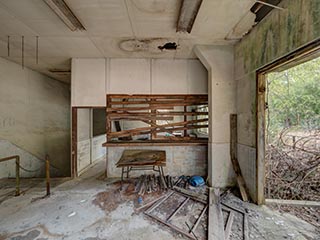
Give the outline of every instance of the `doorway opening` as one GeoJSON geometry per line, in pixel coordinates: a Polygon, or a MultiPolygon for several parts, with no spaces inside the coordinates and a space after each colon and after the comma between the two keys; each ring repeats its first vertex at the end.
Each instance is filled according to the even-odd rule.
{"type": "Polygon", "coordinates": [[[293,67],[278,70],[267,74],[266,81],[266,101],[267,105],[266,114],[266,153],[265,157],[266,171],[266,177],[265,194],[268,199],[305,200],[312,201],[320,201],[320,57],[313,59],[293,67]]]}
{"type": "Polygon", "coordinates": [[[320,212],[320,101],[320,44],[318,40],[269,65],[258,71],[257,80],[257,180],[258,203],[267,203],[278,210],[291,213],[319,227],[318,217],[320,212]]]}
{"type": "Polygon", "coordinates": [[[105,108],[89,107],[84,107],[78,108],[74,107],[73,110],[72,117],[73,121],[72,126],[72,152],[73,166],[72,168],[73,172],[73,176],[79,176],[99,161],[104,161],[106,154],[106,148],[101,145],[106,141],[106,128],[105,126],[106,112],[105,108]]]}

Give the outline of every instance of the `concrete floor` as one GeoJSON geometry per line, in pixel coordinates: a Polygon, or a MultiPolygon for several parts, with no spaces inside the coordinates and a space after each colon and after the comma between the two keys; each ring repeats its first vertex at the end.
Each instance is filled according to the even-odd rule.
{"type": "MultiPolygon", "coordinates": [[[[160,225],[142,214],[134,214],[134,198],[125,196],[115,188],[114,180],[103,180],[102,173],[104,162],[99,162],[79,178],[74,180],[61,181],[52,190],[52,195],[48,198],[41,198],[45,193],[43,184],[39,184],[18,197],[9,197],[0,204],[0,239],[30,240],[35,239],[39,240],[50,239],[84,239],[88,240],[99,239],[113,239],[122,240],[137,239],[141,240],[148,239],[186,239],[166,227],[160,225]],[[110,196],[103,207],[97,197],[106,194],[110,196]]],[[[301,240],[320,239],[319,233],[313,226],[290,215],[282,215],[265,207],[259,207],[252,204],[243,203],[233,195],[229,195],[225,201],[248,209],[250,239],[268,239],[272,240],[285,239],[297,239],[301,240]]],[[[236,234],[239,224],[234,224],[231,239],[242,239],[236,234]]],[[[0,197],[4,192],[3,187],[1,190],[0,197]]]]}

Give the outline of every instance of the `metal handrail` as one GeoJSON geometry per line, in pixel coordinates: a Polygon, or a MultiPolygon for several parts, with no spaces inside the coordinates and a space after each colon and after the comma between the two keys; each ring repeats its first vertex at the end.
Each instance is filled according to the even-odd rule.
{"type": "Polygon", "coordinates": [[[0,159],[0,162],[4,162],[9,160],[16,159],[16,192],[15,196],[19,196],[20,194],[20,156],[16,155],[12,156],[11,156],[3,158],[0,159]]]}

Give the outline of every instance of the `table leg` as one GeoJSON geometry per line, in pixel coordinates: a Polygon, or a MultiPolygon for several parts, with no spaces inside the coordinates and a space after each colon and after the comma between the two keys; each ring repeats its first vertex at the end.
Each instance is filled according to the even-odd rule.
{"type": "Polygon", "coordinates": [[[129,177],[129,165],[127,168],[127,180],[129,177]]]}
{"type": "Polygon", "coordinates": [[[120,190],[122,190],[123,184],[123,179],[124,171],[124,167],[122,167],[121,180],[121,186],[120,190]]]}

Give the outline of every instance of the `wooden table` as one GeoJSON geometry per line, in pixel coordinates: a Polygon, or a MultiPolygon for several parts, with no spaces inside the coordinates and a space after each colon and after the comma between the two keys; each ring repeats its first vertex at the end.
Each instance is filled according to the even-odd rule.
{"type": "Polygon", "coordinates": [[[152,170],[160,173],[160,177],[164,179],[164,174],[163,167],[166,166],[166,152],[161,150],[124,150],[120,159],[116,164],[118,168],[122,167],[121,180],[121,187],[122,189],[123,178],[125,173],[127,174],[127,178],[129,178],[129,175],[130,171],[137,170],[152,170]]]}

